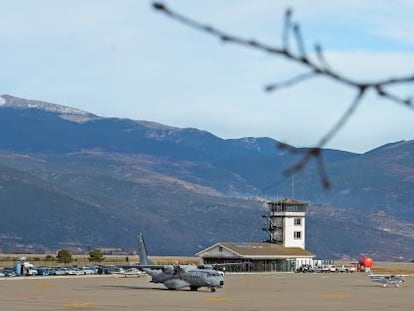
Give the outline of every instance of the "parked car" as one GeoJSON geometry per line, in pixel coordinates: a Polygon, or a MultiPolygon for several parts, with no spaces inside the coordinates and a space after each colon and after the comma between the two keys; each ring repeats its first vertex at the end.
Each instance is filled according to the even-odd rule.
{"type": "Polygon", "coordinates": [[[66,270],[63,268],[59,267],[54,269],[55,271],[55,275],[66,275],[66,270]]]}
{"type": "Polygon", "coordinates": [[[315,267],[315,272],[325,273],[332,272],[339,272],[339,271],[335,265],[321,265],[323,266],[319,266],[315,267]]]}
{"type": "Polygon", "coordinates": [[[90,267],[78,267],[79,271],[81,271],[81,274],[86,275],[91,275],[96,273],[94,268],[90,267]]]}
{"type": "Polygon", "coordinates": [[[4,268],[3,271],[2,271],[5,277],[15,277],[16,275],[16,273],[14,269],[12,268],[4,268]]]}
{"type": "Polygon", "coordinates": [[[29,267],[25,268],[25,276],[34,276],[38,274],[38,272],[36,268],[32,267],[29,267]]]}
{"type": "Polygon", "coordinates": [[[355,272],[357,271],[357,267],[354,265],[351,264],[347,265],[342,265],[338,267],[339,272],[345,272],[350,273],[355,272]]]}
{"type": "Polygon", "coordinates": [[[103,271],[104,269],[104,274],[124,274],[124,269],[120,267],[114,266],[104,266],[103,271]]]}
{"type": "Polygon", "coordinates": [[[328,265],[323,265],[315,267],[315,272],[321,273],[325,273],[330,272],[329,267],[328,265]]]}
{"type": "Polygon", "coordinates": [[[41,267],[37,268],[37,273],[38,271],[37,275],[44,276],[48,276],[50,273],[49,274],[50,270],[50,269],[46,267],[41,267]]]}
{"type": "Polygon", "coordinates": [[[313,267],[311,265],[307,264],[302,264],[298,269],[297,267],[296,272],[303,272],[301,273],[313,272],[315,271],[313,267]]]}
{"type": "Polygon", "coordinates": [[[140,276],[145,273],[144,272],[136,268],[132,267],[133,268],[129,268],[124,271],[125,276],[140,276]]]}
{"type": "Polygon", "coordinates": [[[65,271],[65,274],[68,275],[77,275],[78,273],[76,269],[71,267],[66,267],[62,269],[66,270],[65,271]]]}

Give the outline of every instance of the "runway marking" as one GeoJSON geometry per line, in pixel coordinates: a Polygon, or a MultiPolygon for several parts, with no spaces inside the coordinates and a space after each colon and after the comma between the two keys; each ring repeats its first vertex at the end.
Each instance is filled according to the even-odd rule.
{"type": "Polygon", "coordinates": [[[324,294],[320,295],[324,298],[331,299],[339,299],[350,298],[351,296],[347,294],[337,293],[338,294],[333,293],[335,294],[324,294]]]}
{"type": "Polygon", "coordinates": [[[69,303],[66,303],[62,305],[66,307],[78,308],[80,307],[85,308],[93,306],[97,305],[95,304],[97,303],[89,302],[73,302],[69,303]]]}
{"type": "Polygon", "coordinates": [[[204,299],[204,301],[213,302],[226,302],[233,301],[233,299],[229,297],[211,297],[204,299]]]}
{"type": "Polygon", "coordinates": [[[55,287],[55,286],[45,283],[36,283],[34,287],[38,289],[44,290],[45,288],[46,290],[54,287],[55,287]]]}

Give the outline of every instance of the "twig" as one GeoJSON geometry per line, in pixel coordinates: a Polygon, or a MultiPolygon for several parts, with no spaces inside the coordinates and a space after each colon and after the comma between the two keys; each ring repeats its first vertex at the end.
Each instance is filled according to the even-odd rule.
{"type": "Polygon", "coordinates": [[[317,149],[322,147],[336,135],[336,134],[343,126],[354,112],[361,102],[362,98],[364,95],[367,88],[363,86],[361,86],[358,93],[356,97],[353,101],[348,109],[341,117],[338,121],[325,136],[321,139],[317,145],[317,149]]]}
{"type": "Polygon", "coordinates": [[[288,51],[289,49],[289,34],[291,27],[291,19],[292,11],[291,9],[287,9],[285,13],[285,21],[284,26],[282,39],[284,50],[288,51]]]}
{"type": "Polygon", "coordinates": [[[284,88],[295,85],[296,84],[305,80],[310,79],[314,77],[321,72],[317,71],[312,71],[310,72],[304,73],[297,76],[293,78],[280,82],[274,84],[270,84],[266,86],[265,85],[265,90],[269,92],[276,90],[280,88],[284,88]]]}

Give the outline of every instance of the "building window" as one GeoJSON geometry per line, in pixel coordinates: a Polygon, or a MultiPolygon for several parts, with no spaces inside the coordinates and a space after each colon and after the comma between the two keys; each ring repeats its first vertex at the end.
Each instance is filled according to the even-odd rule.
{"type": "Polygon", "coordinates": [[[294,239],[301,239],[301,231],[295,231],[294,234],[294,239]]]}
{"type": "Polygon", "coordinates": [[[301,225],[302,221],[301,223],[301,218],[295,218],[294,220],[294,224],[297,225],[301,225]]]}
{"type": "Polygon", "coordinates": [[[222,252],[223,251],[223,247],[221,246],[219,246],[219,252],[222,252]]]}

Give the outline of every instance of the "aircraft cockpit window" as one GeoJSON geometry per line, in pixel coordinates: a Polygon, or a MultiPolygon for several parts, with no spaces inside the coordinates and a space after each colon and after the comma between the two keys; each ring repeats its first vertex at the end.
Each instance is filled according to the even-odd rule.
{"type": "Polygon", "coordinates": [[[221,275],[218,273],[209,273],[208,272],[207,277],[218,277],[221,275]]]}

